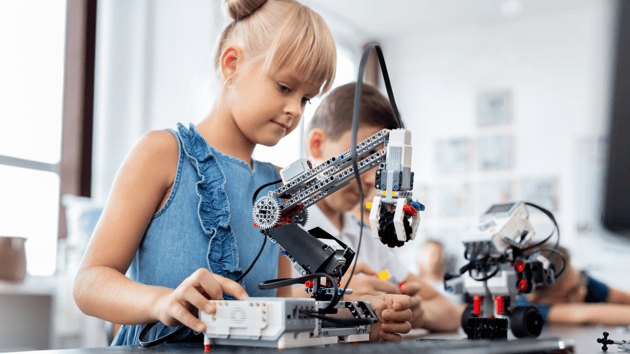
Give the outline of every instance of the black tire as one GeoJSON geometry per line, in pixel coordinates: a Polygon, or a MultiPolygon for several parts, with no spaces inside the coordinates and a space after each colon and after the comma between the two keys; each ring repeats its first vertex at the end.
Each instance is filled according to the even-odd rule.
{"type": "Polygon", "coordinates": [[[537,338],[541,333],[544,322],[540,312],[535,306],[521,306],[513,309],[510,318],[510,327],[515,337],[520,338],[537,338]]]}
{"type": "Polygon", "coordinates": [[[468,305],[465,310],[462,314],[461,319],[461,325],[464,331],[467,335],[469,334],[470,330],[468,326],[468,319],[474,317],[474,308],[473,304],[468,304],[468,305]]]}

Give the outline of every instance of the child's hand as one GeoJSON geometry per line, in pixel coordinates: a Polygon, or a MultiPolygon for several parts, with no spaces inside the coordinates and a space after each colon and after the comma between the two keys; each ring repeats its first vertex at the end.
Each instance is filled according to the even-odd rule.
{"type": "Polygon", "coordinates": [[[411,303],[410,308],[412,312],[412,318],[410,321],[412,328],[422,328],[424,317],[424,313],[422,307],[421,308],[422,299],[419,294],[421,289],[421,284],[417,282],[401,282],[399,286],[402,293],[411,297],[411,303]]]}
{"type": "MultiPolygon", "coordinates": [[[[350,300],[355,299],[363,295],[380,295],[381,293],[400,294],[400,289],[394,283],[379,279],[377,272],[368,267],[366,263],[362,262],[358,262],[353,276],[348,288],[353,290],[353,295],[347,295],[345,299],[350,300]]],[[[349,277],[349,271],[342,279],[340,288],[344,286],[349,277]]],[[[351,270],[352,266],[348,269],[351,270]]]]}
{"type": "Polygon", "coordinates": [[[412,304],[411,297],[404,295],[386,294],[375,296],[363,296],[358,300],[369,301],[372,309],[377,316],[379,321],[371,326],[370,331],[370,341],[403,341],[399,333],[408,333],[411,329],[411,325],[409,321],[412,317],[412,312],[410,308],[412,304]]]}
{"type": "Polygon", "coordinates": [[[172,290],[168,293],[158,302],[157,314],[158,320],[167,326],[172,327],[182,324],[198,332],[203,332],[206,328],[205,324],[191,313],[192,306],[208,314],[213,314],[216,310],[216,306],[208,300],[222,300],[224,292],[232,295],[239,300],[243,300],[249,297],[243,288],[237,283],[231,280],[212,273],[208,269],[202,268],[196,271],[182,282],[176,289],[172,290]]]}

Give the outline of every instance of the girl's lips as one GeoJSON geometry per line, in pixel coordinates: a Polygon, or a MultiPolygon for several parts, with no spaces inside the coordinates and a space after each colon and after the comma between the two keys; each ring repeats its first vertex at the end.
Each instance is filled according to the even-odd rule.
{"type": "Polygon", "coordinates": [[[275,124],[279,127],[285,130],[288,130],[288,127],[282,124],[277,122],[272,122],[275,124]]]}

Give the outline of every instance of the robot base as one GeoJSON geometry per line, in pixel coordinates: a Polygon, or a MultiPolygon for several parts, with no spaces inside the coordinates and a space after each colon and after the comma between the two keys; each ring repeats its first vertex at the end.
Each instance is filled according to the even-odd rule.
{"type": "Polygon", "coordinates": [[[472,317],[468,318],[467,329],[468,339],[507,339],[508,320],[504,318],[484,318],[472,317]]]}
{"type": "MultiPolygon", "coordinates": [[[[243,301],[213,301],[216,305],[216,314],[210,315],[200,312],[199,317],[205,323],[207,327],[204,333],[206,345],[216,344],[220,345],[270,347],[282,349],[289,348],[332,344],[340,341],[351,342],[365,341],[369,340],[369,325],[351,326],[342,327],[338,325],[328,326],[327,321],[309,316],[306,312],[315,312],[320,308],[327,306],[327,302],[304,298],[250,298],[243,301]]],[[[337,310],[347,309],[356,318],[376,318],[370,307],[368,302],[357,301],[349,302],[340,301],[336,306],[337,310]]]]}
{"type": "MultiPolygon", "coordinates": [[[[475,316],[473,312],[473,306],[469,305],[462,315],[461,322],[462,326],[469,339],[503,339],[507,338],[508,318],[487,318],[475,316]]],[[[509,327],[516,338],[536,338],[541,334],[544,323],[539,310],[533,306],[521,306],[513,308],[509,316],[509,327]]]]}

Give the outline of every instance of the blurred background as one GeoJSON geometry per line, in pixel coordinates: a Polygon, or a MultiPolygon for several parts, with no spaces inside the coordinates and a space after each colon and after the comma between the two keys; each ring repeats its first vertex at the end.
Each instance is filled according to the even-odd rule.
{"type": "MultiPolygon", "coordinates": [[[[624,270],[630,248],[626,239],[617,237],[600,226],[601,203],[608,142],[608,123],[616,2],[609,0],[342,0],[302,0],[323,16],[334,34],[338,51],[338,69],[333,88],[355,80],[364,45],[376,42],[382,47],[401,116],[413,135],[414,196],[426,205],[417,239],[396,251],[412,271],[417,271],[416,251],[428,239],[440,240],[456,262],[462,257],[461,235],[494,203],[525,200],[552,210],[562,231],[561,243],[572,252],[574,264],[609,284],[630,291],[630,276],[624,270]]],[[[0,351],[98,346],[108,345],[108,324],[80,313],[71,296],[73,277],[117,170],[136,140],[146,131],[202,121],[212,106],[214,90],[212,63],[216,39],[228,22],[219,0],[0,0],[0,235],[11,241],[0,245],[26,258],[26,277],[19,277],[20,258],[0,258],[0,268],[9,269],[9,261],[17,264],[17,270],[0,281],[0,351]]],[[[305,155],[303,132],[320,99],[314,99],[297,130],[275,147],[256,148],[255,158],[284,166],[305,155]]],[[[543,214],[531,215],[540,236],[550,233],[552,226],[543,214]]],[[[382,79],[374,79],[383,91],[382,79]]]]}

